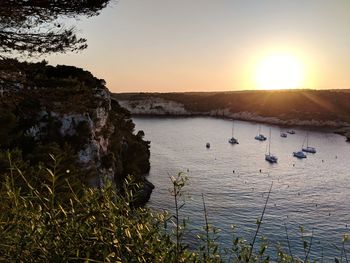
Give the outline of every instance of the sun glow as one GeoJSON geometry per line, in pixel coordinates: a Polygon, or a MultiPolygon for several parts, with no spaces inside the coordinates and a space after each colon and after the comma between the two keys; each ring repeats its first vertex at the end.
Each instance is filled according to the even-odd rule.
{"type": "Polygon", "coordinates": [[[273,54],[265,57],[257,64],[255,76],[256,86],[259,89],[290,89],[301,88],[303,84],[304,80],[305,70],[303,65],[297,57],[290,54],[280,53],[282,54],[273,54]]]}

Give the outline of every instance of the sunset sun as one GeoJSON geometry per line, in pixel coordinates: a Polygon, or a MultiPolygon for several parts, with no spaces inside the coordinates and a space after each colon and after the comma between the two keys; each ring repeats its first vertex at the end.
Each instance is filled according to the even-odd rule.
{"type": "Polygon", "coordinates": [[[281,53],[282,54],[273,54],[265,57],[260,60],[257,65],[255,75],[256,89],[289,89],[300,88],[303,84],[305,72],[303,65],[299,59],[293,55],[281,53]]]}

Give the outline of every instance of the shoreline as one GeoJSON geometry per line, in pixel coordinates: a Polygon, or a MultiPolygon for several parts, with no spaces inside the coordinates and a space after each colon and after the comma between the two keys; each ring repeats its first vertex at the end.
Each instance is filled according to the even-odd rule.
{"type": "Polygon", "coordinates": [[[154,114],[143,114],[137,113],[139,114],[132,114],[131,113],[132,117],[147,118],[183,118],[204,117],[217,119],[230,120],[235,120],[253,123],[264,124],[275,126],[288,129],[289,128],[294,128],[306,130],[306,129],[314,131],[333,133],[340,135],[344,137],[346,142],[350,143],[350,127],[348,126],[337,127],[329,126],[322,126],[300,125],[294,125],[270,123],[268,122],[251,120],[239,119],[235,119],[230,117],[222,116],[215,116],[199,114],[185,115],[175,115],[167,114],[169,115],[161,114],[160,115],[154,114]]]}
{"type": "Polygon", "coordinates": [[[327,118],[322,118],[310,116],[307,118],[301,119],[294,115],[289,116],[283,114],[275,116],[262,114],[257,111],[253,111],[248,109],[244,109],[233,111],[228,107],[211,108],[200,110],[192,110],[188,108],[186,103],[158,97],[147,97],[149,98],[116,99],[121,106],[129,111],[132,116],[144,117],[171,118],[205,117],[236,120],[272,125],[288,129],[293,128],[307,129],[325,132],[330,132],[342,135],[350,142],[350,123],[347,121],[339,119],[327,118]]]}
{"type": "Polygon", "coordinates": [[[252,123],[272,125],[284,128],[294,128],[305,129],[316,130],[324,132],[331,132],[343,135],[345,136],[346,131],[338,131],[338,129],[349,128],[350,131],[350,126],[342,126],[338,127],[330,126],[319,126],[291,124],[282,124],[265,121],[253,120],[242,119],[238,118],[234,118],[227,116],[216,116],[205,114],[198,114],[198,113],[178,115],[168,114],[159,114],[139,113],[131,113],[131,117],[148,118],[189,118],[202,117],[218,119],[229,120],[234,120],[252,123]]]}

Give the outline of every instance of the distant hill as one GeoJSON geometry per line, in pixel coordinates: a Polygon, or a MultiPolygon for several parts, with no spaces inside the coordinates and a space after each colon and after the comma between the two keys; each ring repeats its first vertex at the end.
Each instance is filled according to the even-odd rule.
{"type": "Polygon", "coordinates": [[[203,115],[228,117],[238,119],[264,122],[282,125],[295,125],[338,128],[350,126],[350,90],[280,90],[278,91],[246,91],[224,92],[200,92],[178,93],[128,93],[112,94],[116,99],[133,114],[154,115],[203,115]]]}

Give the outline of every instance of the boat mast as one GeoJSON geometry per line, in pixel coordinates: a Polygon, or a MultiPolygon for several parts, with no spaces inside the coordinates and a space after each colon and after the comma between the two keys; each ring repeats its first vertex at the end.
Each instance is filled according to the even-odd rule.
{"type": "Polygon", "coordinates": [[[308,135],[306,133],[306,137],[305,135],[302,145],[301,149],[302,148],[303,149],[305,145],[305,141],[307,144],[307,139],[308,135]]]}
{"type": "Polygon", "coordinates": [[[269,152],[269,156],[270,154],[270,150],[271,136],[271,129],[270,127],[269,134],[269,148],[268,146],[269,152]]]}
{"type": "Polygon", "coordinates": [[[234,136],[234,120],[232,123],[232,139],[234,136]]]}

